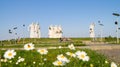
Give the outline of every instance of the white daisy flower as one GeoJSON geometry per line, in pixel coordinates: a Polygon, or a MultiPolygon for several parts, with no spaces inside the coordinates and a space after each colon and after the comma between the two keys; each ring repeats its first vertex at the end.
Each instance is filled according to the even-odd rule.
{"type": "Polygon", "coordinates": [[[39,65],[44,65],[44,63],[39,63],[39,65]]]}
{"type": "Polygon", "coordinates": [[[105,62],[106,64],[109,63],[107,60],[105,62]]]}
{"type": "Polygon", "coordinates": [[[18,62],[16,62],[16,65],[18,65],[18,62]]]}
{"type": "Polygon", "coordinates": [[[117,66],[113,61],[111,64],[111,67],[117,67],[117,66]]]}
{"type": "Polygon", "coordinates": [[[56,66],[61,66],[66,65],[61,61],[58,60],[52,63],[56,66]]]}
{"type": "Polygon", "coordinates": [[[77,56],[81,54],[81,51],[77,51],[76,53],[75,51],[76,56],[77,56]]]}
{"type": "Polygon", "coordinates": [[[1,59],[1,62],[5,61],[3,60],[5,59],[1,59]]]}
{"type": "Polygon", "coordinates": [[[17,58],[20,59],[22,57],[20,56],[17,58]]]}
{"type": "Polygon", "coordinates": [[[47,59],[45,58],[42,60],[47,61],[47,59]]]}
{"type": "Polygon", "coordinates": [[[85,56],[86,57],[81,60],[85,61],[89,61],[89,56],[85,56]]]}
{"type": "Polygon", "coordinates": [[[42,54],[47,54],[48,52],[48,50],[46,49],[40,49],[36,50],[41,54],[44,55],[42,54]]]}
{"type": "Polygon", "coordinates": [[[9,60],[5,59],[4,58],[4,62],[7,62],[9,60]]]}
{"type": "Polygon", "coordinates": [[[57,47],[60,49],[63,47],[61,46],[57,47]]]}
{"type": "Polygon", "coordinates": [[[61,54],[57,56],[57,58],[60,62],[61,61],[69,63],[70,61],[62,54],[61,54]]]}
{"type": "Polygon", "coordinates": [[[87,56],[87,53],[83,51],[78,51],[74,54],[76,54],[78,58],[84,61],[89,61],[89,56],[87,56]]]}
{"type": "Polygon", "coordinates": [[[26,44],[24,46],[25,51],[26,50],[33,50],[34,48],[34,44],[30,43],[26,44]]]}
{"type": "Polygon", "coordinates": [[[13,50],[7,50],[4,55],[4,58],[9,59],[15,58],[14,57],[16,54],[17,53],[13,50]]]}
{"type": "Polygon", "coordinates": [[[76,57],[76,55],[74,53],[68,52],[66,54],[72,57],[76,57]]]}
{"type": "Polygon", "coordinates": [[[12,63],[12,61],[9,61],[9,63],[12,63]]]}
{"type": "Polygon", "coordinates": [[[75,48],[73,44],[69,45],[68,44],[68,48],[72,50],[75,50],[75,48]]]}
{"type": "Polygon", "coordinates": [[[37,63],[35,62],[34,60],[33,64],[37,63]]]}

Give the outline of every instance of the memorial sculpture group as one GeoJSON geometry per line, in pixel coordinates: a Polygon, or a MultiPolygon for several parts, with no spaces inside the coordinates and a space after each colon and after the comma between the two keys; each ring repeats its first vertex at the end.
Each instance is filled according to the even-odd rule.
{"type": "MultiPolygon", "coordinates": [[[[58,25],[53,26],[51,25],[48,30],[49,30],[48,36],[50,37],[48,38],[62,38],[62,33],[63,35],[62,28],[61,26],[56,26],[58,25]]],[[[33,23],[29,25],[30,38],[40,38],[41,37],[40,28],[39,24],[37,23],[33,23]]]]}
{"type": "MultiPolygon", "coordinates": [[[[62,32],[62,28],[59,24],[59,26],[56,26],[58,25],[52,26],[53,25],[49,26],[48,33],[49,31],[48,36],[50,38],[62,38],[63,30],[62,32]]],[[[29,25],[30,38],[41,38],[41,35],[39,23],[33,23],[29,25]]],[[[95,38],[95,35],[94,30],[95,24],[93,22],[91,25],[90,23],[89,33],[90,31],[90,36],[91,38],[95,38]]]]}

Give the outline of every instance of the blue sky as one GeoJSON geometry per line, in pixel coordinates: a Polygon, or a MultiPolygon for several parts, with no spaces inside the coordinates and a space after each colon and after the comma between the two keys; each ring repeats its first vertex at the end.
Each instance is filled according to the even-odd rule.
{"type": "MultiPolygon", "coordinates": [[[[11,35],[8,33],[8,29],[12,29],[12,28],[17,26],[19,28],[13,32],[17,32],[19,37],[23,37],[23,33],[25,37],[29,37],[28,25],[32,23],[33,22],[39,22],[41,29],[41,36],[44,37],[48,37],[48,29],[49,25],[61,25],[63,29],[63,36],[66,37],[89,37],[89,27],[90,23],[94,22],[96,24],[95,27],[95,32],[97,37],[100,34],[98,22],[100,20],[103,25],[104,23],[103,32],[103,36],[110,36],[108,35],[116,36],[115,32],[116,28],[114,22],[115,21],[117,17],[113,16],[112,13],[120,13],[120,0],[0,0],[0,35],[0,39],[9,39],[18,37],[12,34],[11,35]],[[25,23],[26,27],[21,26],[25,23]]],[[[118,19],[120,23],[120,16],[118,19]]]]}

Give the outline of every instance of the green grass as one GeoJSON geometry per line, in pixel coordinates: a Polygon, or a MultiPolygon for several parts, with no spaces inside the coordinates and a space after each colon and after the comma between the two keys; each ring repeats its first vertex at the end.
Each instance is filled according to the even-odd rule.
{"type": "Polygon", "coordinates": [[[2,46],[0,43],[0,48],[21,48],[25,45],[24,44],[28,43],[32,43],[35,44],[36,47],[56,47],[61,46],[65,47],[72,43],[76,46],[84,46],[86,45],[82,43],[81,38],[71,38],[71,40],[69,41],[61,42],[60,43],[58,38],[37,38],[39,39],[35,38],[31,38],[33,39],[27,38],[24,39],[24,43],[23,45],[23,40],[21,39],[20,41],[16,43],[12,41],[4,41],[1,43],[5,45],[2,46]]]}
{"type": "MultiPolygon", "coordinates": [[[[71,58],[71,60],[70,57],[66,55],[66,52],[71,52],[75,53],[77,51],[82,49],[71,50],[66,48],[67,49],[48,49],[48,53],[47,55],[43,55],[43,56],[38,53],[37,50],[26,51],[24,50],[16,50],[17,54],[15,57],[15,58],[12,59],[7,61],[8,62],[1,62],[2,67],[55,67],[52,63],[57,60],[57,55],[62,54],[68,58],[70,59],[70,60],[69,64],[68,62],[65,66],[62,67],[90,67],[91,64],[95,66],[93,67],[110,67],[110,63],[112,63],[104,56],[99,54],[94,51],[87,49],[83,49],[81,50],[85,51],[90,58],[90,60],[88,61],[84,61],[80,60],[77,58],[71,58]],[[25,58],[25,61],[20,63],[17,65],[16,66],[16,61],[17,61],[19,56],[22,56],[20,57],[25,58]],[[45,61],[42,59],[46,58],[47,60],[45,61]],[[43,65],[39,64],[41,63],[45,63],[43,65]],[[108,63],[105,63],[105,61],[108,61],[108,63]],[[36,62],[34,65],[33,62],[36,62]],[[9,62],[12,61],[11,63],[9,62]]],[[[4,58],[3,56],[5,51],[3,50],[1,50],[0,53],[2,59],[4,58]]]]}
{"type": "MultiPolygon", "coordinates": [[[[3,44],[6,45],[14,45],[15,44],[19,45],[23,44],[30,43],[30,42],[36,44],[51,44],[52,43],[53,44],[60,43],[60,42],[59,38],[23,38],[25,39],[21,38],[18,42],[18,40],[10,39],[12,40],[5,40],[1,41],[0,46],[3,44]]],[[[81,42],[86,41],[92,41],[92,39],[90,38],[71,38],[69,39],[71,40],[67,41],[61,43],[75,43],[84,44],[81,42]]],[[[106,42],[112,44],[116,44],[116,38],[114,37],[104,37],[106,38],[102,38],[102,42],[106,42]]],[[[96,42],[101,42],[101,39],[100,38],[96,38],[96,42]]],[[[120,39],[119,38],[119,40],[120,40],[120,39]]],[[[119,44],[120,44],[120,43],[119,42],[119,44]]]]}
{"type": "MultiPolygon", "coordinates": [[[[58,47],[59,46],[66,47],[70,44],[72,43],[44,43],[42,44],[35,44],[35,47],[58,47]]],[[[13,45],[8,45],[0,46],[0,48],[23,48],[24,44],[19,44],[15,45],[17,44],[11,44],[13,45]]],[[[73,43],[75,47],[76,46],[85,46],[85,44],[79,43],[73,43]]]]}
{"type": "MultiPolygon", "coordinates": [[[[6,45],[15,44],[15,43],[18,44],[24,44],[22,43],[26,44],[24,43],[30,43],[31,42],[37,44],[38,44],[42,43],[40,44],[45,43],[56,43],[60,42],[59,38],[23,38],[25,39],[21,38],[18,42],[18,40],[11,39],[13,40],[3,40],[2,43],[6,45]]],[[[66,43],[74,42],[78,42],[82,43],[83,40],[90,40],[90,38],[70,38],[70,40],[65,42],[68,42],[66,43]]]]}

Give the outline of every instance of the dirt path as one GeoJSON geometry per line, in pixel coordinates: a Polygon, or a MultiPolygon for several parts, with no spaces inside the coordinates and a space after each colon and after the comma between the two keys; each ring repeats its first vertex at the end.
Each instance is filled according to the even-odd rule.
{"type": "Polygon", "coordinates": [[[97,52],[103,54],[110,59],[110,60],[115,62],[119,64],[120,66],[120,49],[115,49],[111,50],[97,50],[97,52]]]}
{"type": "Polygon", "coordinates": [[[97,51],[99,53],[104,55],[112,61],[120,65],[120,45],[111,44],[107,44],[101,43],[103,44],[99,43],[101,44],[96,43],[98,44],[92,43],[93,44],[89,44],[91,43],[87,44],[88,47],[89,45],[91,49],[97,51]]]}

